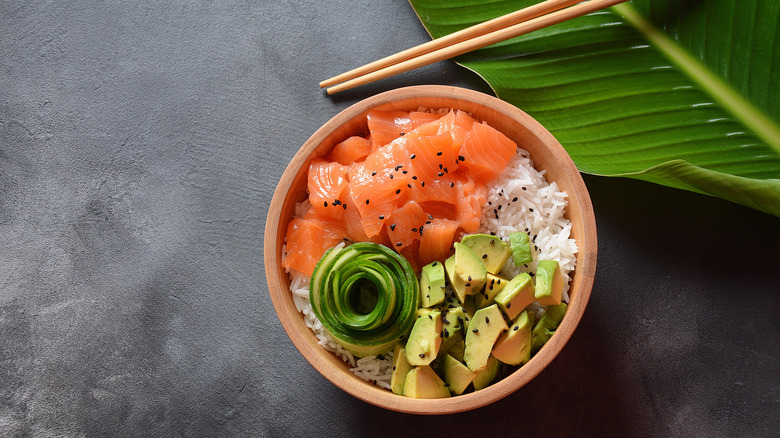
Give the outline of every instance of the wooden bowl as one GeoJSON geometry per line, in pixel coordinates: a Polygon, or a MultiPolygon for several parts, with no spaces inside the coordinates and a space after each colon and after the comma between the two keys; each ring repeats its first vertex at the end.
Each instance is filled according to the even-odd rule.
{"type": "Polygon", "coordinates": [[[417,414],[444,414],[461,412],[488,405],[516,391],[536,376],[557,356],[571,336],[580,321],[590,296],[596,268],[597,236],[594,214],[589,194],[576,166],[561,145],[544,127],[523,111],[492,96],[470,90],[446,86],[414,86],[382,93],[357,103],[335,116],[311,136],[293,158],[280,180],[269,208],[265,230],[264,252],[266,276],[272,301],[278,316],[289,337],[306,360],[326,378],[341,389],[363,401],[394,411],[417,414]],[[578,244],[577,264],[572,276],[569,307],[556,333],[530,361],[505,378],[482,390],[444,399],[417,399],[400,396],[361,379],[349,371],[347,364],[321,347],[295,307],[289,287],[290,279],[280,264],[286,227],[293,215],[295,203],[306,198],[306,174],[310,160],[328,153],[336,144],[352,135],[366,133],[365,116],[369,109],[402,110],[416,110],[420,106],[430,108],[455,108],[470,112],[475,119],[484,121],[505,134],[530,153],[536,168],[546,170],[546,180],[556,182],[568,195],[567,217],[572,223],[572,236],[578,244]]]}

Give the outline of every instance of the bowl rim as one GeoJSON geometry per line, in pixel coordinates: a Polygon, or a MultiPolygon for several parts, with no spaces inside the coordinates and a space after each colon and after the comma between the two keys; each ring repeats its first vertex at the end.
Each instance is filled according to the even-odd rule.
{"type": "Polygon", "coordinates": [[[403,413],[431,415],[456,413],[476,409],[502,399],[528,383],[548,366],[569,340],[582,317],[590,297],[596,270],[597,237],[594,211],[589,194],[578,169],[566,151],[547,129],[519,108],[494,96],[466,88],[438,85],[423,85],[399,88],[374,95],[351,105],[334,116],[318,129],[296,152],[281,177],[269,205],[264,234],[264,261],[266,278],[274,309],[288,336],[301,354],[326,379],[354,397],[376,406],[403,413]],[[289,288],[289,277],[280,265],[283,242],[277,238],[286,227],[284,212],[291,209],[288,190],[300,176],[304,164],[314,155],[321,155],[327,152],[322,146],[354,132],[354,122],[351,128],[344,128],[372,108],[381,107],[415,109],[414,101],[441,102],[441,105],[417,105],[435,108],[454,108],[477,105],[497,118],[506,117],[521,124],[544,143],[554,162],[563,169],[555,169],[569,182],[567,214],[572,223],[572,236],[577,236],[577,264],[572,277],[570,290],[572,294],[567,312],[556,333],[530,361],[501,380],[482,390],[443,399],[417,399],[401,396],[342,371],[345,365],[340,359],[317,344],[313,332],[304,325],[302,315],[296,310],[289,288]],[[577,217],[582,223],[574,224],[577,217]]]}

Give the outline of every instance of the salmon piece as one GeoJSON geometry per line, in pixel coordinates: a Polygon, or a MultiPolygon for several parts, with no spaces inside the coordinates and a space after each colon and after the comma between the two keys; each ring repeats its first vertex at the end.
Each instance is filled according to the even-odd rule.
{"type": "Polygon", "coordinates": [[[331,221],[314,218],[295,218],[288,225],[286,235],[286,248],[282,258],[282,266],[287,269],[295,270],[310,277],[317,263],[326,251],[343,240],[344,228],[336,221],[331,221]]]}
{"type": "Polygon", "coordinates": [[[336,162],[329,162],[322,159],[315,159],[310,163],[307,178],[307,184],[311,206],[320,216],[335,219],[340,219],[343,215],[343,209],[341,205],[345,197],[348,184],[347,178],[349,167],[340,164],[336,162]]]}
{"type": "Polygon", "coordinates": [[[420,262],[424,265],[434,261],[443,261],[453,253],[452,245],[459,227],[459,222],[450,220],[435,218],[424,225],[420,240],[419,256],[420,262]]]}
{"type": "Polygon", "coordinates": [[[387,234],[391,247],[400,252],[403,249],[412,244],[420,239],[420,228],[428,220],[428,216],[421,206],[416,202],[412,200],[408,200],[405,204],[398,209],[391,215],[386,227],[387,234]]]}
{"type": "Polygon", "coordinates": [[[367,115],[368,126],[373,150],[385,145],[402,136],[420,126],[438,119],[443,115],[433,113],[416,111],[412,112],[400,111],[389,111],[371,110],[367,115]]]}
{"type": "Polygon", "coordinates": [[[423,208],[424,212],[432,218],[440,218],[453,220],[457,220],[456,206],[457,205],[438,201],[426,201],[419,204],[423,208]]]}
{"type": "Polygon", "coordinates": [[[371,144],[371,140],[369,139],[358,136],[352,136],[337,144],[327,157],[328,161],[334,161],[346,166],[354,163],[363,161],[370,153],[372,149],[371,144]]]}
{"type": "Polygon", "coordinates": [[[516,143],[486,123],[473,123],[472,127],[460,149],[461,167],[467,168],[469,174],[476,182],[486,184],[493,180],[505,167],[516,151],[517,147],[516,143]]]}
{"type": "Polygon", "coordinates": [[[477,183],[469,178],[464,181],[460,181],[456,186],[458,192],[456,208],[456,220],[466,233],[472,233],[478,230],[480,225],[480,220],[482,216],[482,207],[486,202],[486,197],[487,189],[485,185],[477,183]]]}
{"type": "Polygon", "coordinates": [[[355,163],[349,172],[349,193],[360,215],[362,225],[367,236],[371,238],[379,235],[384,224],[405,197],[408,189],[406,168],[409,167],[407,153],[403,142],[395,142],[374,151],[361,163],[355,163]]]}
{"type": "Polygon", "coordinates": [[[402,256],[408,261],[416,273],[420,273],[422,268],[424,265],[421,261],[419,254],[420,239],[414,241],[409,245],[404,247],[399,251],[402,256]]]}
{"type": "Polygon", "coordinates": [[[421,137],[412,137],[407,139],[407,145],[410,155],[411,177],[414,190],[409,192],[409,198],[415,200],[419,203],[435,200],[452,204],[456,203],[456,191],[453,186],[457,178],[454,174],[457,170],[457,150],[452,147],[453,143],[448,133],[444,132],[436,135],[421,137]]]}

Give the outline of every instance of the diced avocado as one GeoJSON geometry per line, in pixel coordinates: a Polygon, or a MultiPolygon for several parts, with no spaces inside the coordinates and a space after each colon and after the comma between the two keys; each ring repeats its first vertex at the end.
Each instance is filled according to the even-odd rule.
{"type": "Polygon", "coordinates": [[[448,354],[445,354],[442,362],[443,378],[447,385],[450,392],[454,395],[458,395],[462,394],[475,377],[475,373],[471,371],[468,367],[452,356],[448,354]]]}
{"type": "Polygon", "coordinates": [[[435,309],[432,309],[421,307],[415,311],[415,318],[419,318],[426,315],[435,309]]]}
{"type": "Polygon", "coordinates": [[[391,375],[391,388],[394,393],[399,395],[403,395],[403,389],[407,373],[413,368],[406,359],[406,355],[405,350],[400,343],[397,343],[394,348],[393,365],[393,369],[391,375]]]}
{"type": "Polygon", "coordinates": [[[468,282],[461,279],[456,273],[456,256],[452,254],[445,262],[445,270],[454,294],[461,305],[466,305],[468,296],[477,292],[483,285],[476,282],[468,282]]]}
{"type": "Polygon", "coordinates": [[[529,236],[524,232],[518,232],[510,233],[509,238],[513,261],[516,266],[519,267],[532,261],[533,261],[533,255],[531,248],[529,236]]]}
{"type": "Polygon", "coordinates": [[[429,399],[434,398],[444,398],[452,396],[447,388],[445,383],[435,372],[430,366],[416,366],[407,373],[404,385],[403,395],[408,397],[429,399]]]}
{"type": "Polygon", "coordinates": [[[444,301],[445,295],[445,272],[443,264],[437,261],[424,266],[421,271],[420,283],[421,307],[432,307],[444,301]]]}
{"type": "Polygon", "coordinates": [[[499,369],[500,363],[495,357],[489,356],[486,366],[481,370],[475,372],[476,376],[472,382],[475,390],[479,390],[489,386],[491,382],[495,379],[499,369]]]}
{"type": "Polygon", "coordinates": [[[495,303],[498,304],[510,320],[515,318],[519,314],[529,305],[536,300],[533,281],[529,274],[522,272],[514,277],[494,299],[495,303]]]}
{"type": "Polygon", "coordinates": [[[535,293],[536,301],[543,306],[556,305],[561,303],[561,297],[563,289],[563,278],[558,261],[552,260],[540,260],[537,265],[536,276],[535,293]]]}
{"type": "Polygon", "coordinates": [[[459,333],[459,334],[454,335],[452,344],[447,348],[447,354],[451,355],[456,359],[460,361],[464,361],[465,343],[464,335],[459,333]]]}
{"type": "Polygon", "coordinates": [[[486,307],[494,303],[494,298],[510,281],[510,280],[488,272],[485,285],[482,291],[475,295],[475,303],[478,308],[486,307]]]}
{"type": "Polygon", "coordinates": [[[469,368],[473,371],[481,370],[486,366],[495,342],[502,332],[508,329],[502,313],[496,304],[477,310],[469,325],[466,335],[464,357],[464,361],[469,368]]]}
{"type": "Polygon", "coordinates": [[[548,306],[532,331],[532,354],[537,352],[550,338],[558,327],[564,316],[567,306],[566,302],[556,305],[548,306]]]}
{"type": "Polygon", "coordinates": [[[465,333],[465,329],[468,323],[465,311],[461,306],[455,306],[453,307],[446,307],[441,310],[442,328],[442,343],[439,350],[439,354],[446,352],[455,344],[463,341],[465,333]]]}
{"type": "Polygon", "coordinates": [[[416,319],[409,336],[406,346],[406,358],[410,365],[416,366],[429,365],[436,358],[441,342],[440,334],[442,330],[441,313],[439,310],[431,310],[427,314],[416,319]]]}
{"type": "Polygon", "coordinates": [[[476,255],[480,257],[488,273],[496,274],[499,273],[512,253],[510,246],[498,237],[486,234],[471,234],[463,237],[461,243],[471,249],[476,255]]]}
{"type": "Polygon", "coordinates": [[[454,249],[455,264],[454,267],[456,276],[463,281],[468,294],[473,294],[479,291],[485,283],[487,271],[480,257],[467,246],[459,242],[453,243],[454,249]]]}
{"type": "Polygon", "coordinates": [[[492,356],[504,363],[510,365],[518,365],[526,363],[530,359],[531,353],[531,342],[533,323],[533,314],[528,311],[523,311],[517,317],[509,326],[509,330],[503,333],[498,339],[492,351],[492,356]]]}

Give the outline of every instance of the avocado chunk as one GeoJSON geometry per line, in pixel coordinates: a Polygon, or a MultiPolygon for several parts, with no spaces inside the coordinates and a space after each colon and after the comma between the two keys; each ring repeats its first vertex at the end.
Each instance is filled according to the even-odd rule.
{"type": "Polygon", "coordinates": [[[475,295],[476,306],[479,308],[486,307],[493,304],[495,296],[504,289],[504,287],[511,281],[496,274],[488,273],[486,279],[485,285],[482,291],[475,295]]]}
{"type": "Polygon", "coordinates": [[[406,351],[400,343],[396,343],[394,350],[393,363],[393,369],[391,375],[391,388],[394,393],[399,395],[403,395],[403,389],[407,373],[413,368],[406,359],[406,351]]]}
{"type": "Polygon", "coordinates": [[[490,385],[496,377],[501,363],[493,356],[489,356],[485,368],[475,372],[476,376],[472,382],[475,390],[480,390],[490,385]]]}
{"type": "Polygon", "coordinates": [[[556,305],[548,306],[532,331],[532,354],[537,352],[550,338],[558,327],[564,316],[567,306],[566,302],[556,305]]]}
{"type": "Polygon", "coordinates": [[[452,396],[447,388],[445,383],[435,372],[430,366],[415,366],[406,376],[404,387],[403,395],[408,397],[429,399],[434,398],[444,398],[452,396]]]}
{"type": "Polygon", "coordinates": [[[476,376],[468,367],[452,356],[446,353],[442,361],[443,378],[446,383],[451,394],[455,395],[459,395],[463,393],[476,376]]]}
{"type": "Polygon", "coordinates": [[[431,307],[439,304],[443,302],[445,298],[445,272],[443,264],[437,261],[424,266],[421,271],[420,282],[420,287],[421,303],[422,307],[431,307]]]}
{"type": "MultiPolygon", "coordinates": [[[[446,273],[454,294],[458,301],[462,305],[467,305],[467,298],[478,291],[479,289],[474,290],[478,283],[474,282],[468,282],[461,279],[456,273],[456,258],[454,254],[445,261],[445,271],[446,273]]],[[[479,288],[483,287],[479,284],[479,288]]]]}
{"type": "Polygon", "coordinates": [[[454,346],[459,343],[463,343],[465,332],[468,322],[468,318],[463,308],[459,306],[446,307],[441,310],[442,326],[442,334],[441,332],[442,342],[439,351],[440,355],[448,351],[454,346]]]}
{"type": "Polygon", "coordinates": [[[563,278],[558,261],[552,260],[540,260],[537,265],[536,276],[535,293],[536,301],[543,306],[556,305],[561,303],[561,297],[563,289],[563,278]]]}
{"type": "Polygon", "coordinates": [[[491,305],[476,311],[473,318],[470,323],[466,334],[464,356],[464,361],[469,368],[473,371],[477,371],[485,368],[496,340],[508,327],[501,311],[496,304],[491,305]]]}
{"type": "Polygon", "coordinates": [[[442,330],[441,314],[440,310],[431,310],[426,314],[416,319],[409,336],[406,346],[406,358],[410,365],[414,366],[429,365],[436,358],[441,342],[440,334],[442,330]]]}
{"type": "Polygon", "coordinates": [[[511,321],[513,319],[529,305],[535,301],[535,291],[533,281],[529,274],[522,272],[514,277],[494,299],[495,303],[497,303],[511,321]]]}
{"type": "Polygon", "coordinates": [[[504,363],[510,365],[520,365],[526,363],[531,358],[531,343],[533,323],[533,314],[528,311],[522,311],[509,326],[509,330],[500,335],[492,351],[492,356],[504,363]]]}
{"type": "Polygon", "coordinates": [[[479,291],[485,283],[487,271],[480,257],[467,246],[459,242],[455,242],[454,244],[455,254],[454,252],[455,262],[454,267],[456,276],[463,281],[468,294],[473,294],[479,291]]]}
{"type": "Polygon", "coordinates": [[[531,248],[529,236],[525,232],[519,231],[521,232],[514,232],[509,234],[510,247],[512,252],[513,263],[518,267],[533,261],[533,255],[531,248]]]}
{"type": "Polygon", "coordinates": [[[498,237],[486,234],[471,234],[463,237],[461,243],[471,249],[476,255],[480,257],[488,273],[495,274],[499,273],[511,255],[512,253],[510,246],[498,237]]]}

